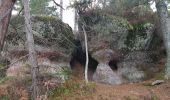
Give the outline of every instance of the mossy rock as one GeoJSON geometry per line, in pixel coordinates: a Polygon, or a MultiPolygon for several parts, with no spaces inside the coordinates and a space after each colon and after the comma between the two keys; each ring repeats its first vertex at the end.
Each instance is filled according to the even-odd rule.
{"type": "Polygon", "coordinates": [[[150,23],[145,23],[143,24],[139,24],[133,25],[133,29],[130,29],[128,32],[127,36],[126,36],[124,41],[123,46],[122,48],[126,48],[126,49],[131,51],[138,50],[147,50],[151,48],[152,47],[154,46],[151,46],[152,41],[154,41],[153,38],[154,40],[153,36],[154,37],[153,33],[154,31],[154,25],[150,23]]]}
{"type": "MultiPolygon", "coordinates": [[[[31,19],[32,23],[32,27],[34,36],[35,44],[40,46],[49,48],[53,48],[56,50],[60,50],[64,52],[70,53],[74,46],[73,42],[74,38],[74,35],[70,26],[62,22],[59,18],[50,16],[32,16],[31,19]]],[[[11,18],[9,30],[7,37],[7,41],[8,47],[15,46],[25,46],[26,38],[24,22],[24,17],[22,16],[14,16],[11,18]]]]}
{"type": "Polygon", "coordinates": [[[87,11],[87,12],[82,14],[79,20],[80,23],[80,25],[83,20],[87,25],[87,27],[85,27],[85,28],[87,32],[88,39],[90,52],[96,51],[98,49],[104,48],[101,46],[104,46],[109,49],[116,49],[118,48],[120,43],[118,42],[122,41],[122,36],[126,35],[128,32],[128,30],[133,28],[126,19],[125,19],[121,17],[111,15],[104,12],[100,10],[93,10],[91,11],[87,11]]]}

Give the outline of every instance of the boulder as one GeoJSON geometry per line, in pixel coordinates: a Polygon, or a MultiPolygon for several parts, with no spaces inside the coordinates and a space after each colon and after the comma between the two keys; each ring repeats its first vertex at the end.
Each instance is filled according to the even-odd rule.
{"type": "MultiPolygon", "coordinates": [[[[71,54],[72,50],[74,47],[74,36],[71,27],[67,24],[63,23],[59,18],[50,16],[31,16],[32,26],[36,50],[40,50],[38,51],[45,50],[56,50],[62,52],[66,54],[71,54]]],[[[12,16],[10,23],[9,30],[6,39],[6,43],[5,48],[9,50],[9,51],[12,49],[25,49],[26,43],[26,37],[24,23],[24,17],[22,16],[12,16]]]]}
{"type": "Polygon", "coordinates": [[[125,55],[124,59],[120,62],[118,63],[118,67],[119,69],[118,70],[124,79],[125,79],[129,82],[140,82],[146,79],[150,78],[154,76],[154,72],[155,73],[160,71],[159,67],[156,66],[156,64],[154,64],[154,59],[153,61],[152,56],[155,57],[157,56],[151,52],[147,51],[132,51],[134,52],[130,52],[126,55],[125,55]]]}
{"type": "Polygon", "coordinates": [[[112,70],[109,65],[108,66],[110,60],[114,58],[112,58],[114,53],[112,50],[108,49],[102,49],[104,50],[100,50],[94,53],[93,56],[99,63],[95,72],[93,76],[93,80],[100,83],[113,84],[120,84],[122,83],[122,79],[118,72],[112,70]]]}
{"type": "MultiPolygon", "coordinates": [[[[40,74],[40,75],[44,76],[45,75],[49,76],[54,77],[57,79],[60,79],[60,82],[62,82],[68,79],[69,75],[71,72],[69,62],[69,58],[65,55],[59,52],[55,51],[51,52],[37,52],[37,58],[40,74]]],[[[6,72],[6,75],[9,76],[16,77],[18,78],[30,76],[31,68],[28,59],[28,52],[23,50],[18,51],[13,51],[9,52],[9,59],[11,63],[9,66],[9,67],[6,72]],[[23,56],[23,55],[27,55],[27,56],[23,56]]]]}
{"type": "MultiPolygon", "coordinates": [[[[161,39],[153,34],[155,30],[155,25],[148,21],[146,22],[135,23],[131,24],[125,19],[121,17],[111,15],[106,13],[99,10],[93,10],[82,13],[81,17],[82,17],[83,21],[85,21],[88,27],[85,27],[86,32],[88,37],[88,44],[89,52],[95,60],[97,60],[99,64],[93,77],[94,80],[100,82],[117,84],[121,83],[125,80],[128,82],[139,82],[145,80],[154,76],[154,74],[152,74],[161,70],[154,64],[158,61],[157,55],[153,54],[156,50],[155,48],[159,47],[161,42],[160,41],[161,39]],[[116,79],[121,81],[115,82],[116,79]],[[110,66],[111,63],[114,67],[110,66]],[[114,78],[110,77],[114,75],[114,78]],[[148,73],[153,73],[151,74],[148,73]]],[[[80,34],[79,39],[80,37],[84,49],[84,36],[80,34]]]]}

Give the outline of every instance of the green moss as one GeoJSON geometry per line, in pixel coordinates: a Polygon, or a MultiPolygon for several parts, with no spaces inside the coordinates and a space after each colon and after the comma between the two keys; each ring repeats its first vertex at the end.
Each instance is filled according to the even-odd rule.
{"type": "Polygon", "coordinates": [[[136,38],[146,39],[147,37],[147,35],[145,31],[146,31],[148,27],[152,25],[153,24],[147,23],[143,23],[145,24],[139,24],[133,25],[133,29],[132,27],[128,32],[128,34],[124,43],[127,47],[131,49],[132,48],[134,47],[136,42],[140,42],[136,40],[138,39],[136,38]]]}
{"type": "Polygon", "coordinates": [[[127,29],[131,29],[132,27],[126,19],[116,16],[111,15],[96,9],[97,10],[91,11],[87,11],[85,14],[81,15],[79,20],[81,23],[81,21],[86,23],[89,26],[91,26],[91,29],[90,27],[86,27],[86,31],[90,31],[95,32],[98,34],[106,33],[104,34],[115,32],[123,31],[127,29]],[[103,27],[104,26],[106,27],[103,27]]]}
{"type": "Polygon", "coordinates": [[[35,16],[35,20],[39,21],[46,22],[52,21],[59,20],[57,17],[51,16],[35,16]]]}
{"type": "MultiPolygon", "coordinates": [[[[62,50],[62,52],[66,52],[67,54],[71,52],[74,46],[73,39],[74,41],[74,35],[70,26],[62,22],[63,21],[58,18],[53,16],[33,16],[32,18],[31,16],[32,26],[32,27],[34,35],[35,44],[38,45],[46,47],[51,47],[57,50],[62,50]]],[[[7,36],[7,44],[13,45],[16,46],[21,46],[22,43],[24,47],[24,45],[26,38],[24,24],[24,17],[22,16],[13,16],[13,17],[10,22],[9,32],[7,36]]]]}

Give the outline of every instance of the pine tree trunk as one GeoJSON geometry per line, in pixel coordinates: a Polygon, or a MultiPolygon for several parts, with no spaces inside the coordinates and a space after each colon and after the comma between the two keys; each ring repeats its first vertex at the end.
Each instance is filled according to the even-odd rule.
{"type": "Polygon", "coordinates": [[[167,55],[167,61],[165,67],[166,65],[166,71],[165,69],[166,73],[166,76],[164,76],[168,79],[170,79],[170,33],[168,33],[167,19],[168,15],[167,10],[167,6],[165,2],[165,0],[155,0],[156,4],[157,12],[158,15],[160,20],[160,25],[161,23],[160,27],[163,34],[164,44],[166,49],[167,55]]]}
{"type": "Polygon", "coordinates": [[[38,83],[39,69],[37,61],[35,49],[34,44],[33,34],[31,22],[30,17],[30,13],[29,0],[23,0],[24,9],[25,23],[26,32],[27,36],[27,40],[29,53],[29,60],[31,65],[31,69],[32,83],[32,99],[35,100],[36,100],[37,96],[38,98],[40,94],[39,93],[40,91],[39,90],[38,83]]]}
{"type": "Polygon", "coordinates": [[[61,4],[60,11],[60,17],[62,21],[63,19],[63,0],[60,0],[60,6],[61,4]]]}
{"type": "Polygon", "coordinates": [[[106,6],[106,0],[104,0],[103,3],[103,7],[105,10],[106,6]]]}
{"type": "MultiPolygon", "coordinates": [[[[77,31],[78,25],[78,17],[77,8],[75,6],[74,11],[75,9],[74,14],[74,34],[76,34],[76,32],[79,33],[77,32],[78,30],[77,31]]],[[[74,0],[75,3],[77,0],[74,0]]]]}
{"type": "Polygon", "coordinates": [[[77,31],[77,27],[78,21],[77,9],[75,9],[75,15],[74,19],[75,17],[74,22],[74,31],[76,32],[77,31]]]}
{"type": "Polygon", "coordinates": [[[7,32],[9,24],[10,18],[11,18],[11,14],[13,7],[15,3],[15,0],[0,0],[0,52],[2,49],[4,44],[5,36],[7,32]]]}

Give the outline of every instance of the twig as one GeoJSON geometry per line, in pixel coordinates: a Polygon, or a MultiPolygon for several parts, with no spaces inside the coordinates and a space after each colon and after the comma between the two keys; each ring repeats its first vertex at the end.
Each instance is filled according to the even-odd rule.
{"type": "Polygon", "coordinates": [[[54,0],[53,1],[55,4],[56,5],[63,9],[64,11],[65,9],[63,7],[54,0]]]}
{"type": "Polygon", "coordinates": [[[18,17],[20,15],[24,8],[24,7],[23,5],[20,11],[19,10],[18,17]]]}
{"type": "Polygon", "coordinates": [[[29,54],[26,55],[21,57],[11,64],[10,65],[10,66],[14,64],[23,59],[27,57],[29,54]]]}

